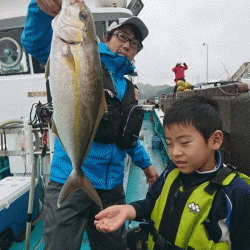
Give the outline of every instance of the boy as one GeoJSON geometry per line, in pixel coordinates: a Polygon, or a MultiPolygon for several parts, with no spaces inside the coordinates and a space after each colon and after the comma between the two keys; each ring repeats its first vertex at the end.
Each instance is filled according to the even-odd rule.
{"type": "Polygon", "coordinates": [[[250,249],[250,188],[248,184],[223,164],[219,149],[223,141],[222,122],[219,115],[217,103],[209,98],[193,97],[179,98],[166,112],[164,118],[164,129],[170,157],[172,161],[170,165],[148,191],[146,199],[134,202],[129,205],[121,206],[112,206],[97,214],[95,224],[98,230],[104,232],[110,232],[117,229],[127,220],[141,221],[145,219],[150,221],[151,227],[148,242],[148,249],[242,249],[250,249]]]}

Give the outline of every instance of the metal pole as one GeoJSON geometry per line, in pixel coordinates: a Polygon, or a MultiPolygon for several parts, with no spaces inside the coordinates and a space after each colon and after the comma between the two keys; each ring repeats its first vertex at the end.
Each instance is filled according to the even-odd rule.
{"type": "Polygon", "coordinates": [[[208,44],[206,43],[204,43],[202,44],[207,46],[207,84],[208,82],[208,44]]]}
{"type": "Polygon", "coordinates": [[[30,235],[31,231],[32,215],[33,210],[34,194],[35,189],[36,173],[36,166],[34,157],[33,138],[32,128],[29,124],[29,120],[27,118],[23,120],[24,122],[24,127],[26,143],[26,165],[27,169],[31,170],[31,180],[29,196],[28,207],[28,212],[26,230],[26,236],[25,249],[28,250],[30,249],[30,235]]]}
{"type": "Polygon", "coordinates": [[[207,45],[207,84],[208,82],[208,43],[207,45]]]}

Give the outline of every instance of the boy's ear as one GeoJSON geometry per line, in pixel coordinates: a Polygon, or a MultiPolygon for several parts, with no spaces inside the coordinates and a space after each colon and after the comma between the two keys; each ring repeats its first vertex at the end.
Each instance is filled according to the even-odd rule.
{"type": "Polygon", "coordinates": [[[221,147],[223,140],[223,132],[221,130],[217,130],[211,135],[210,139],[211,139],[210,143],[211,141],[211,145],[213,150],[217,150],[221,147]]]}

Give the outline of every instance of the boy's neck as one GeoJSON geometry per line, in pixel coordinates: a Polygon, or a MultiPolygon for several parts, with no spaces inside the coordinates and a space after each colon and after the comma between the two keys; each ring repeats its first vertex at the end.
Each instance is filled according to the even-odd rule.
{"type": "Polygon", "coordinates": [[[217,160],[216,162],[215,152],[213,152],[209,158],[207,164],[200,169],[196,170],[199,172],[206,172],[213,171],[216,167],[218,164],[217,160]]]}

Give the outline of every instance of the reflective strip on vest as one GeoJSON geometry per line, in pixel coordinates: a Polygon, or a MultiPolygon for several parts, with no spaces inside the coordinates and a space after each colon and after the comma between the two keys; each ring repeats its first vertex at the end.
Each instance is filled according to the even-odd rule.
{"type": "MultiPolygon", "coordinates": [[[[186,250],[189,246],[195,249],[202,249],[229,250],[230,246],[225,242],[220,242],[216,244],[211,240],[208,239],[205,230],[203,223],[208,217],[212,204],[214,197],[216,192],[211,195],[203,189],[210,183],[206,182],[199,186],[192,192],[187,201],[184,209],[182,213],[177,233],[174,244],[179,247],[186,250]]],[[[179,175],[179,170],[174,168],[168,175],[163,188],[162,192],[157,200],[151,215],[152,222],[153,220],[155,229],[159,232],[159,229],[165,206],[171,186],[175,180],[179,175]]],[[[229,185],[236,175],[236,173],[230,173],[225,179],[222,183],[223,186],[229,185]]],[[[153,250],[155,244],[152,235],[149,234],[148,245],[148,250],[153,250]]],[[[181,194],[183,192],[182,186],[180,187],[181,194]]]]}

